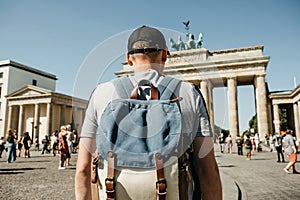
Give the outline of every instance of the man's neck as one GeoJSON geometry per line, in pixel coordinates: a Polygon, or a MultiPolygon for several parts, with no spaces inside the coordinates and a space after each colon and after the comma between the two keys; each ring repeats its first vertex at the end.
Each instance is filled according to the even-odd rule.
{"type": "Polygon", "coordinates": [[[163,70],[164,66],[162,64],[152,63],[149,63],[145,64],[139,64],[138,66],[138,64],[134,66],[134,72],[137,73],[138,73],[150,70],[153,69],[151,70],[156,70],[159,74],[163,74],[163,70]]]}

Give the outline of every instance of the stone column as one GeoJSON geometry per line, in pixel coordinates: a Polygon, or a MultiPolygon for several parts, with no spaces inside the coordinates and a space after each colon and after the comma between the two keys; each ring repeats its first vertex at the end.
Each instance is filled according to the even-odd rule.
{"type": "Polygon", "coordinates": [[[279,105],[277,104],[273,104],[273,119],[275,120],[273,120],[275,131],[276,133],[280,133],[280,120],[279,109],[279,105]]]}
{"type": "Polygon", "coordinates": [[[52,107],[51,103],[47,103],[46,112],[46,120],[47,118],[46,127],[46,134],[51,135],[51,130],[52,132],[51,128],[52,122],[52,107]]]}
{"type": "Polygon", "coordinates": [[[34,129],[33,138],[35,138],[39,136],[39,104],[35,104],[34,115],[34,129]]]}
{"type": "Polygon", "coordinates": [[[208,99],[208,84],[207,80],[202,80],[200,83],[200,88],[201,92],[206,104],[207,107],[209,102],[208,99]]]}
{"type": "Polygon", "coordinates": [[[19,108],[19,113],[18,128],[18,133],[17,131],[18,135],[18,139],[20,139],[20,137],[23,131],[22,129],[23,127],[23,105],[20,105],[19,108]]]}
{"type": "Polygon", "coordinates": [[[209,80],[202,80],[200,83],[200,89],[205,102],[207,111],[208,113],[211,126],[212,131],[214,134],[214,119],[212,103],[212,88],[211,84],[209,80]]]}
{"type": "Polygon", "coordinates": [[[236,78],[229,78],[227,79],[228,95],[228,104],[229,120],[230,134],[233,140],[235,140],[236,136],[239,135],[239,125],[238,110],[237,91],[237,82],[236,78]]]}
{"type": "MultiPolygon", "coordinates": [[[[9,106],[8,109],[8,114],[7,123],[7,127],[8,131],[10,129],[12,129],[12,111],[13,107],[11,106],[9,106]]],[[[5,133],[6,135],[6,132],[5,133]]]]}
{"type": "Polygon", "coordinates": [[[266,88],[265,81],[265,75],[260,75],[255,78],[256,98],[257,112],[258,132],[261,141],[265,141],[265,136],[269,134],[268,119],[267,100],[266,88]]]}
{"type": "Polygon", "coordinates": [[[299,114],[299,110],[298,106],[300,106],[296,103],[293,104],[294,119],[295,129],[296,135],[296,139],[299,140],[300,138],[300,129],[299,114]]]}

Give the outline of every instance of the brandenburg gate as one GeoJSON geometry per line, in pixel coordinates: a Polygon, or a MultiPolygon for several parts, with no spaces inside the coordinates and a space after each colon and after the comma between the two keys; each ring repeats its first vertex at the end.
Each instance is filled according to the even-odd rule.
{"type": "MultiPolygon", "coordinates": [[[[266,70],[270,57],[263,55],[263,45],[240,48],[237,48],[213,51],[210,51],[204,48],[191,49],[172,52],[167,61],[164,72],[167,75],[194,83],[201,91],[206,103],[212,126],[214,129],[213,93],[213,89],[219,87],[227,87],[229,122],[229,130],[232,137],[234,140],[238,134],[239,136],[239,121],[238,96],[237,87],[243,85],[254,85],[254,92],[256,109],[258,126],[258,132],[261,140],[264,140],[266,135],[272,132],[271,111],[268,99],[267,84],[265,80],[266,74],[266,70]]],[[[133,72],[133,69],[127,63],[123,63],[123,70],[116,73],[117,76],[121,76],[133,72]]]]}

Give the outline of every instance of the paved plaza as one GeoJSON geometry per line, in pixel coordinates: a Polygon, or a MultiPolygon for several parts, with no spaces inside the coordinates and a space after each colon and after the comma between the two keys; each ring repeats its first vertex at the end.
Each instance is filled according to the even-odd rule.
{"type": "MultiPolygon", "coordinates": [[[[221,176],[223,188],[224,200],[238,199],[272,200],[300,199],[300,174],[288,174],[282,170],[287,164],[288,159],[286,158],[284,163],[277,163],[277,152],[269,152],[269,148],[264,147],[262,152],[254,153],[251,160],[246,160],[246,157],[237,155],[237,151],[234,146],[232,154],[224,153],[220,153],[218,144],[215,147],[215,153],[221,176]]],[[[298,155],[298,162],[296,163],[296,167],[300,172],[299,155],[298,155]]]]}
{"type": "MultiPolygon", "coordinates": [[[[216,144],[216,156],[221,175],[223,187],[224,200],[243,199],[258,200],[262,199],[266,200],[270,199],[275,200],[296,199],[300,199],[300,174],[287,174],[282,170],[287,163],[277,163],[276,152],[268,152],[268,149],[264,148],[263,152],[255,153],[250,161],[246,160],[245,156],[238,156],[234,147],[232,154],[220,153],[216,144]]],[[[10,200],[49,199],[55,200],[62,199],[71,200],[75,199],[74,190],[74,177],[76,168],[75,165],[69,167],[65,170],[58,170],[58,166],[59,156],[53,157],[49,154],[41,155],[41,152],[32,152],[32,157],[28,159],[22,158],[18,158],[16,162],[10,164],[6,163],[6,156],[3,152],[3,158],[0,158],[0,199],[10,200]]],[[[77,154],[72,154],[71,164],[76,164],[77,154]]],[[[300,170],[299,161],[295,166],[300,170]]]]}

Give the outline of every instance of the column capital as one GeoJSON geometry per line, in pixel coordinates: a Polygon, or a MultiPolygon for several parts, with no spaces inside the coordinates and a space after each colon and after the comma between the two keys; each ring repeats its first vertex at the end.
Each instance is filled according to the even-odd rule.
{"type": "Polygon", "coordinates": [[[266,74],[257,74],[259,75],[255,75],[255,77],[261,77],[265,78],[266,76],[266,74]]]}
{"type": "Polygon", "coordinates": [[[235,76],[228,76],[226,77],[227,81],[230,80],[237,80],[237,77],[235,76]]]}

